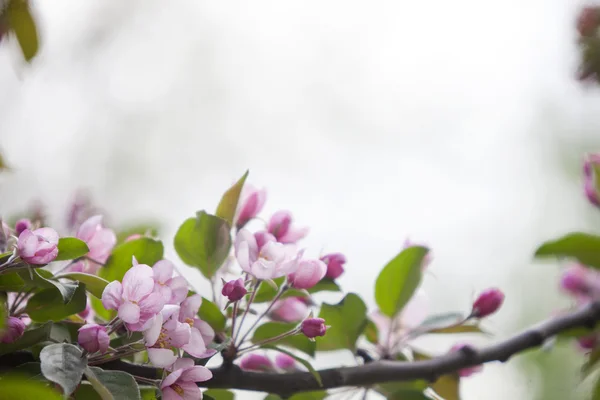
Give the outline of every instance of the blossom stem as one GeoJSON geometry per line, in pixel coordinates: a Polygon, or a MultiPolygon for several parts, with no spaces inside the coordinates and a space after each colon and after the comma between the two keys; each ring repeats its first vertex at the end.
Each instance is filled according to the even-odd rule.
{"type": "Polygon", "coordinates": [[[265,311],[257,317],[257,318],[240,341],[240,346],[246,338],[250,333],[256,326],[260,321],[263,317],[265,317],[275,304],[288,288],[287,284],[284,284],[273,300],[271,302],[265,311]]]}
{"type": "Polygon", "coordinates": [[[231,332],[233,338],[233,336],[235,331],[237,315],[238,311],[238,307],[239,301],[235,301],[233,305],[233,312],[232,319],[231,332]]]}
{"type": "Polygon", "coordinates": [[[248,351],[266,344],[275,342],[287,337],[295,335],[299,333],[300,333],[300,328],[296,328],[292,330],[276,336],[271,338],[268,338],[261,341],[255,343],[247,347],[238,350],[238,354],[248,351]]]}
{"type": "Polygon", "coordinates": [[[123,321],[117,319],[119,318],[117,317],[111,321],[111,327],[108,332],[108,336],[109,335],[113,333],[117,330],[123,325],[123,321]]]}
{"type": "Polygon", "coordinates": [[[141,383],[144,383],[149,384],[154,386],[158,386],[159,380],[157,380],[146,378],[139,376],[134,375],[135,380],[141,383]]]}
{"type": "MultiPolygon", "coordinates": [[[[250,307],[255,298],[261,283],[262,283],[262,280],[257,279],[257,280],[254,286],[253,291],[247,303],[246,308],[243,313],[241,321],[239,325],[238,331],[233,341],[235,343],[236,339],[240,336],[243,324],[248,313],[250,309],[250,307]]],[[[238,345],[238,346],[241,345],[241,341],[238,345]]],[[[243,337],[247,336],[247,334],[243,337]]]]}

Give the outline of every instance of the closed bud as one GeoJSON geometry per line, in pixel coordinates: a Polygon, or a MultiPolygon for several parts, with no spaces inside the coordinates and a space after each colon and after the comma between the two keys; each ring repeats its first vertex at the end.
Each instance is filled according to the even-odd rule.
{"type": "Polygon", "coordinates": [[[238,230],[244,227],[246,223],[257,216],[261,211],[265,204],[267,195],[265,189],[257,190],[248,185],[243,188],[244,193],[242,197],[244,199],[239,203],[239,207],[237,211],[236,226],[238,230]]]}
{"type": "Polygon", "coordinates": [[[78,334],[78,341],[79,345],[90,353],[100,352],[101,353],[105,353],[109,346],[110,339],[105,327],[97,324],[86,324],[79,329],[78,334]]]}
{"type": "Polygon", "coordinates": [[[346,263],[346,259],[344,255],[340,253],[334,253],[330,254],[327,254],[320,259],[326,264],[327,268],[325,277],[331,279],[337,279],[344,271],[344,264],[346,263]]]}
{"type": "Polygon", "coordinates": [[[20,219],[20,220],[16,222],[15,227],[16,236],[19,236],[24,230],[33,228],[32,227],[32,222],[28,219],[20,219]]]}
{"type": "Polygon", "coordinates": [[[492,314],[498,310],[502,304],[504,300],[504,294],[500,290],[495,288],[491,288],[482,292],[476,300],[473,305],[471,313],[471,317],[479,318],[483,318],[492,314]]]}
{"type": "Polygon", "coordinates": [[[314,338],[318,336],[322,336],[326,335],[327,327],[325,324],[325,320],[321,318],[307,318],[302,322],[301,326],[301,330],[304,335],[309,338],[314,338]]]}
{"type": "Polygon", "coordinates": [[[26,229],[22,231],[18,238],[17,244],[19,255],[24,261],[30,264],[39,265],[47,264],[55,259],[58,254],[58,248],[57,248],[59,237],[56,231],[50,228],[41,228],[33,231],[26,229]]]}
{"type": "Polygon", "coordinates": [[[255,354],[249,354],[241,358],[240,363],[240,367],[242,370],[255,371],[261,371],[266,372],[274,370],[271,360],[267,357],[263,355],[255,354]]]}
{"type": "Polygon", "coordinates": [[[222,295],[228,298],[229,301],[233,302],[237,301],[241,299],[246,295],[247,291],[245,287],[243,278],[238,278],[240,279],[230,281],[225,283],[222,290],[222,295]]]}
{"type": "Polygon", "coordinates": [[[22,337],[25,330],[25,325],[23,321],[19,318],[10,316],[6,321],[6,325],[2,331],[0,331],[0,343],[12,343],[22,337]]]}
{"type": "Polygon", "coordinates": [[[297,270],[292,274],[289,275],[288,279],[292,287],[299,289],[308,289],[314,286],[326,275],[327,267],[323,261],[319,260],[303,260],[299,262],[297,270]]]}
{"type": "Polygon", "coordinates": [[[598,335],[599,334],[595,333],[590,335],[584,336],[577,338],[577,342],[580,349],[585,350],[591,350],[595,348],[598,344],[598,335]]]}

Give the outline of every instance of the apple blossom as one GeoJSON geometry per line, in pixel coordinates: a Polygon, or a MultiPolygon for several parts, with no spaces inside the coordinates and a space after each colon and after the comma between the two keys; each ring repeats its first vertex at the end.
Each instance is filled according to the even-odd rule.
{"type": "Polygon", "coordinates": [[[484,290],[475,301],[472,308],[471,316],[477,318],[483,318],[490,315],[494,313],[499,309],[502,304],[504,300],[504,294],[500,290],[495,288],[484,290]]]}
{"type": "Polygon", "coordinates": [[[165,304],[180,304],[186,297],[188,293],[188,282],[181,276],[177,276],[173,277],[174,266],[170,261],[163,259],[154,264],[153,268],[153,278],[155,283],[154,290],[161,294],[165,304]]]}
{"type": "Polygon", "coordinates": [[[309,230],[307,227],[301,228],[292,227],[292,214],[288,211],[282,210],[275,213],[268,222],[267,230],[276,238],[278,242],[286,244],[289,243],[294,243],[303,238],[307,235],[309,230]]]}
{"type": "Polygon", "coordinates": [[[309,338],[314,338],[318,336],[322,336],[326,335],[327,327],[325,324],[325,320],[321,318],[308,318],[303,321],[301,325],[301,332],[309,338]]]}
{"type": "Polygon", "coordinates": [[[343,254],[339,253],[332,253],[321,257],[321,261],[325,263],[327,267],[327,271],[325,277],[331,279],[336,279],[343,274],[344,270],[344,265],[346,262],[346,258],[343,254]]]}
{"type": "Polygon", "coordinates": [[[19,256],[26,262],[30,264],[39,265],[47,264],[55,259],[58,254],[58,248],[57,248],[59,237],[56,231],[51,228],[41,228],[33,231],[26,229],[22,231],[18,238],[17,245],[19,256]]]}
{"type": "Polygon", "coordinates": [[[288,297],[282,300],[278,300],[274,305],[269,315],[273,320],[285,322],[298,322],[305,318],[309,312],[309,308],[306,303],[297,297],[288,297]]]}
{"type": "Polygon", "coordinates": [[[291,286],[298,289],[309,289],[316,285],[325,275],[327,271],[327,267],[323,261],[319,260],[301,260],[298,264],[297,271],[289,275],[288,280],[291,286]]]}
{"type": "Polygon", "coordinates": [[[222,295],[226,297],[229,301],[233,302],[237,301],[241,299],[246,295],[247,291],[245,287],[243,278],[238,278],[240,279],[230,281],[225,283],[222,290],[222,295]]]}
{"type": "Polygon", "coordinates": [[[198,312],[202,303],[202,296],[196,294],[186,298],[181,304],[178,320],[189,325],[191,329],[190,334],[191,334],[189,343],[188,343],[181,348],[194,357],[203,358],[211,353],[205,346],[214,340],[215,333],[209,324],[197,317],[198,312]]]}
{"type": "Polygon", "coordinates": [[[23,336],[26,326],[24,322],[20,318],[16,317],[10,316],[7,320],[4,328],[0,332],[0,343],[12,343],[14,342],[23,336]]]}
{"type": "Polygon", "coordinates": [[[181,358],[174,363],[172,372],[165,377],[160,384],[160,388],[163,400],[187,400],[202,399],[202,394],[196,383],[206,381],[212,378],[212,374],[210,370],[203,366],[195,366],[193,359],[181,358]]]}
{"type": "Polygon", "coordinates": [[[101,353],[105,353],[109,347],[110,339],[105,327],[97,324],[87,324],[78,329],[78,341],[79,345],[90,353],[100,352],[101,353]]]}
{"type": "Polygon", "coordinates": [[[89,218],[80,225],[76,234],[77,238],[83,241],[88,245],[89,251],[85,260],[81,260],[74,264],[70,269],[72,271],[78,271],[95,274],[101,266],[100,264],[105,263],[116,243],[116,236],[113,230],[104,227],[102,223],[102,215],[97,215],[89,218]]]}
{"type": "Polygon", "coordinates": [[[257,216],[261,211],[266,201],[266,189],[257,190],[246,184],[242,190],[241,198],[238,204],[236,222],[236,226],[238,230],[244,227],[246,223],[257,216]]]}

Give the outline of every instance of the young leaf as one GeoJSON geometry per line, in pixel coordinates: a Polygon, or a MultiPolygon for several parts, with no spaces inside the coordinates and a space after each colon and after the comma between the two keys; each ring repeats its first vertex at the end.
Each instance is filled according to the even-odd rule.
{"type": "Polygon", "coordinates": [[[77,283],[71,282],[65,282],[63,283],[52,280],[53,276],[51,272],[40,268],[38,268],[31,271],[21,271],[19,274],[29,288],[33,288],[37,289],[39,288],[52,289],[56,291],[62,296],[63,305],[69,302],[74,294],[77,287],[77,283]]]}
{"type": "Polygon", "coordinates": [[[267,349],[271,349],[280,352],[289,356],[293,358],[298,362],[308,369],[318,383],[321,388],[322,386],[322,380],[320,374],[313,367],[309,362],[297,356],[293,353],[281,348],[274,345],[266,345],[261,348],[267,349]]]}
{"type": "Polygon", "coordinates": [[[123,243],[129,237],[135,234],[144,235],[148,235],[152,237],[158,237],[161,228],[159,224],[154,222],[148,222],[150,223],[145,223],[129,225],[119,230],[116,235],[117,237],[117,244],[123,243]]]}
{"type": "Polygon", "coordinates": [[[203,399],[207,399],[207,396],[213,399],[218,400],[234,400],[235,396],[233,392],[223,389],[209,389],[203,393],[203,399]]]}
{"type": "MultiPolygon", "coordinates": [[[[267,322],[257,328],[251,341],[255,343],[272,338],[290,331],[296,328],[299,324],[293,323],[267,322]]],[[[301,334],[286,337],[273,343],[282,346],[294,348],[312,357],[314,357],[316,346],[315,342],[310,341],[308,338],[301,334]]]]}
{"type": "Polygon", "coordinates": [[[87,291],[99,299],[100,299],[105,288],[109,282],[102,278],[98,276],[79,272],[69,272],[55,276],[55,279],[60,279],[64,278],[85,283],[87,291]]]}
{"type": "Polygon", "coordinates": [[[59,321],[74,314],[79,313],[85,309],[87,300],[85,290],[85,284],[80,283],[77,287],[70,301],[66,304],[63,303],[63,298],[57,290],[53,289],[46,289],[37,293],[29,299],[25,310],[32,320],[43,322],[51,320],[54,321],[59,321]]]}
{"type": "Polygon", "coordinates": [[[387,316],[392,317],[402,310],[406,303],[411,299],[421,280],[421,268],[424,257],[428,254],[428,249],[420,246],[414,246],[405,249],[385,266],[379,275],[376,281],[375,294],[375,298],[381,312],[387,316]]]}
{"type": "Polygon", "coordinates": [[[83,357],[80,349],[74,345],[68,344],[52,344],[43,348],[40,354],[41,368],[42,373],[47,379],[60,385],[67,396],[74,392],[81,381],[82,376],[87,364],[87,358],[83,357]]]}
{"type": "Polygon", "coordinates": [[[50,388],[46,385],[38,381],[24,378],[19,376],[7,376],[0,379],[0,391],[3,400],[61,400],[63,399],[59,392],[50,388]]]}
{"type": "Polygon", "coordinates": [[[225,317],[216,305],[207,299],[203,297],[202,302],[199,310],[198,315],[202,320],[206,322],[217,332],[223,332],[225,328],[226,324],[226,319],[225,317]]]}
{"type": "Polygon", "coordinates": [[[340,292],[341,290],[339,286],[334,280],[326,278],[325,278],[320,281],[314,286],[312,288],[308,289],[308,292],[312,294],[314,293],[326,291],[329,292],[340,292]]]}
{"type": "Polygon", "coordinates": [[[231,187],[226,191],[222,197],[220,202],[217,208],[216,216],[221,218],[227,222],[231,226],[232,226],[240,195],[241,192],[246,179],[250,171],[246,171],[246,173],[231,187]]]}
{"type": "Polygon", "coordinates": [[[103,305],[100,299],[93,296],[89,297],[92,308],[96,314],[96,316],[101,318],[107,322],[115,318],[117,314],[117,310],[107,310],[103,305]]]}
{"type": "Polygon", "coordinates": [[[195,218],[189,218],[182,224],[176,234],[174,241],[174,247],[182,261],[191,266],[198,267],[203,275],[208,278],[212,277],[227,258],[231,244],[230,227],[225,220],[213,215],[208,214],[203,211],[199,211],[195,218]]]}
{"type": "Polygon", "coordinates": [[[5,13],[7,17],[9,26],[11,30],[15,35],[20,46],[25,59],[28,63],[37,53],[39,44],[38,43],[38,35],[36,25],[29,8],[28,1],[24,0],[9,0],[5,13]]]}
{"type": "Polygon", "coordinates": [[[331,326],[327,331],[325,336],[316,338],[317,347],[319,351],[328,351],[342,349],[348,349],[354,352],[356,347],[356,342],[363,331],[368,321],[366,316],[367,308],[362,299],[357,294],[349,293],[344,297],[340,303],[334,304],[323,303],[320,312],[319,317],[325,319],[325,324],[331,326]]]}
{"type": "Polygon", "coordinates": [[[4,291],[11,292],[21,291],[25,286],[25,282],[20,276],[18,272],[11,272],[13,273],[1,274],[0,277],[0,291],[4,291]]]}
{"type": "Polygon", "coordinates": [[[87,367],[84,372],[87,378],[100,396],[102,400],[141,400],[140,390],[133,376],[123,371],[105,371],[97,367],[87,367]]]}
{"type": "Polygon", "coordinates": [[[460,390],[459,386],[460,380],[458,374],[446,374],[448,375],[443,375],[434,382],[430,387],[435,393],[441,397],[446,400],[460,400],[460,390]]]}
{"type": "Polygon", "coordinates": [[[115,247],[105,266],[100,269],[99,275],[109,282],[116,280],[121,281],[126,272],[131,268],[133,256],[141,264],[152,266],[158,261],[163,258],[164,248],[161,241],[144,237],[142,238],[133,240],[119,245],[115,247]]]}
{"type": "Polygon", "coordinates": [[[89,248],[87,244],[83,241],[79,239],[72,237],[64,237],[59,239],[58,246],[59,251],[55,261],[70,260],[76,259],[85,255],[89,253],[89,248]]]}
{"type": "Polygon", "coordinates": [[[575,259],[581,263],[595,268],[600,269],[600,236],[580,232],[578,233],[572,233],[555,240],[546,242],[539,247],[535,253],[535,257],[540,258],[550,257],[565,258],[571,258],[575,259]]]}
{"type": "Polygon", "coordinates": [[[36,328],[25,331],[23,336],[16,341],[12,343],[0,343],[0,356],[2,355],[11,353],[28,348],[44,341],[48,339],[50,336],[52,326],[52,322],[49,322],[36,328]]]}

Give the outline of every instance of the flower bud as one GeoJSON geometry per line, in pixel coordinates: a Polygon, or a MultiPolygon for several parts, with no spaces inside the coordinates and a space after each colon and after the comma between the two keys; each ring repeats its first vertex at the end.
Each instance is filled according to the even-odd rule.
{"type": "Polygon", "coordinates": [[[18,238],[17,245],[19,256],[26,262],[30,264],[39,265],[47,264],[55,259],[58,254],[58,250],[57,246],[59,237],[56,231],[50,228],[41,228],[33,231],[26,229],[22,231],[18,238]]]}
{"type": "Polygon", "coordinates": [[[577,342],[580,349],[585,350],[591,350],[595,348],[598,344],[598,333],[593,333],[593,334],[577,338],[577,342]]]}
{"type": "Polygon", "coordinates": [[[277,211],[271,218],[268,223],[268,232],[274,236],[278,242],[286,244],[294,243],[306,236],[308,232],[308,228],[296,228],[292,226],[292,214],[288,211],[277,211]]]}
{"type": "Polygon", "coordinates": [[[246,295],[247,291],[245,287],[243,278],[238,278],[240,279],[230,281],[225,283],[222,290],[222,295],[228,298],[229,301],[233,302],[237,301],[241,299],[246,295]]]}
{"type": "Polygon", "coordinates": [[[580,35],[586,37],[590,37],[595,35],[600,25],[600,7],[596,6],[587,6],[582,9],[579,15],[577,22],[577,29],[580,35]]]}
{"type": "Polygon", "coordinates": [[[257,244],[259,252],[263,248],[266,243],[271,242],[276,242],[276,238],[272,235],[269,233],[265,231],[260,231],[253,234],[257,244]]]}
{"type": "Polygon", "coordinates": [[[275,365],[280,369],[288,372],[292,372],[298,370],[296,362],[294,358],[288,355],[283,353],[278,353],[275,359],[275,365]]]}
{"type": "Polygon", "coordinates": [[[263,355],[255,354],[249,354],[241,358],[240,363],[240,367],[242,370],[255,371],[261,371],[266,372],[274,370],[271,360],[267,357],[263,355]]]}
{"type": "Polygon", "coordinates": [[[327,328],[325,324],[325,320],[321,318],[308,318],[303,321],[301,325],[301,330],[303,334],[309,338],[314,338],[318,336],[323,336],[326,334],[327,328]]]}
{"type": "MultiPolygon", "coordinates": [[[[459,377],[468,377],[483,370],[483,365],[477,365],[471,367],[465,368],[458,371],[459,377]]],[[[450,350],[450,352],[455,352],[460,351],[472,353],[475,353],[476,351],[472,346],[468,344],[464,344],[460,343],[461,344],[455,344],[450,350]]]]}
{"type": "Polygon", "coordinates": [[[269,316],[272,319],[276,321],[289,322],[296,322],[300,321],[306,317],[309,311],[308,305],[299,297],[289,297],[276,302],[269,316]]]}
{"type": "Polygon", "coordinates": [[[500,290],[495,288],[491,288],[481,293],[474,303],[471,312],[471,316],[477,318],[483,318],[492,314],[497,311],[502,304],[504,300],[504,294],[500,290]]]}
{"type": "Polygon", "coordinates": [[[16,236],[19,236],[24,230],[33,228],[32,227],[32,222],[28,219],[20,219],[20,220],[16,222],[15,227],[16,236]]]}
{"type": "Polygon", "coordinates": [[[6,321],[6,325],[2,331],[0,331],[0,343],[12,343],[22,337],[25,330],[25,325],[23,321],[19,318],[10,316],[6,321]]]}
{"type": "Polygon", "coordinates": [[[110,339],[105,327],[97,324],[87,324],[78,329],[78,341],[79,345],[90,353],[100,352],[105,353],[109,346],[110,339]]]}
{"type": "Polygon", "coordinates": [[[320,260],[301,260],[295,273],[289,275],[288,279],[292,287],[299,289],[308,289],[314,286],[325,276],[327,269],[325,263],[320,260]]]}
{"type": "Polygon", "coordinates": [[[327,268],[325,277],[331,279],[337,279],[344,271],[343,265],[346,263],[346,259],[344,255],[340,253],[333,253],[324,256],[320,259],[326,264],[327,268]]]}
{"type": "Polygon", "coordinates": [[[246,223],[257,216],[262,210],[266,201],[266,189],[257,190],[248,185],[245,188],[245,193],[243,201],[240,202],[237,215],[236,226],[238,230],[244,227],[246,223]]]}

